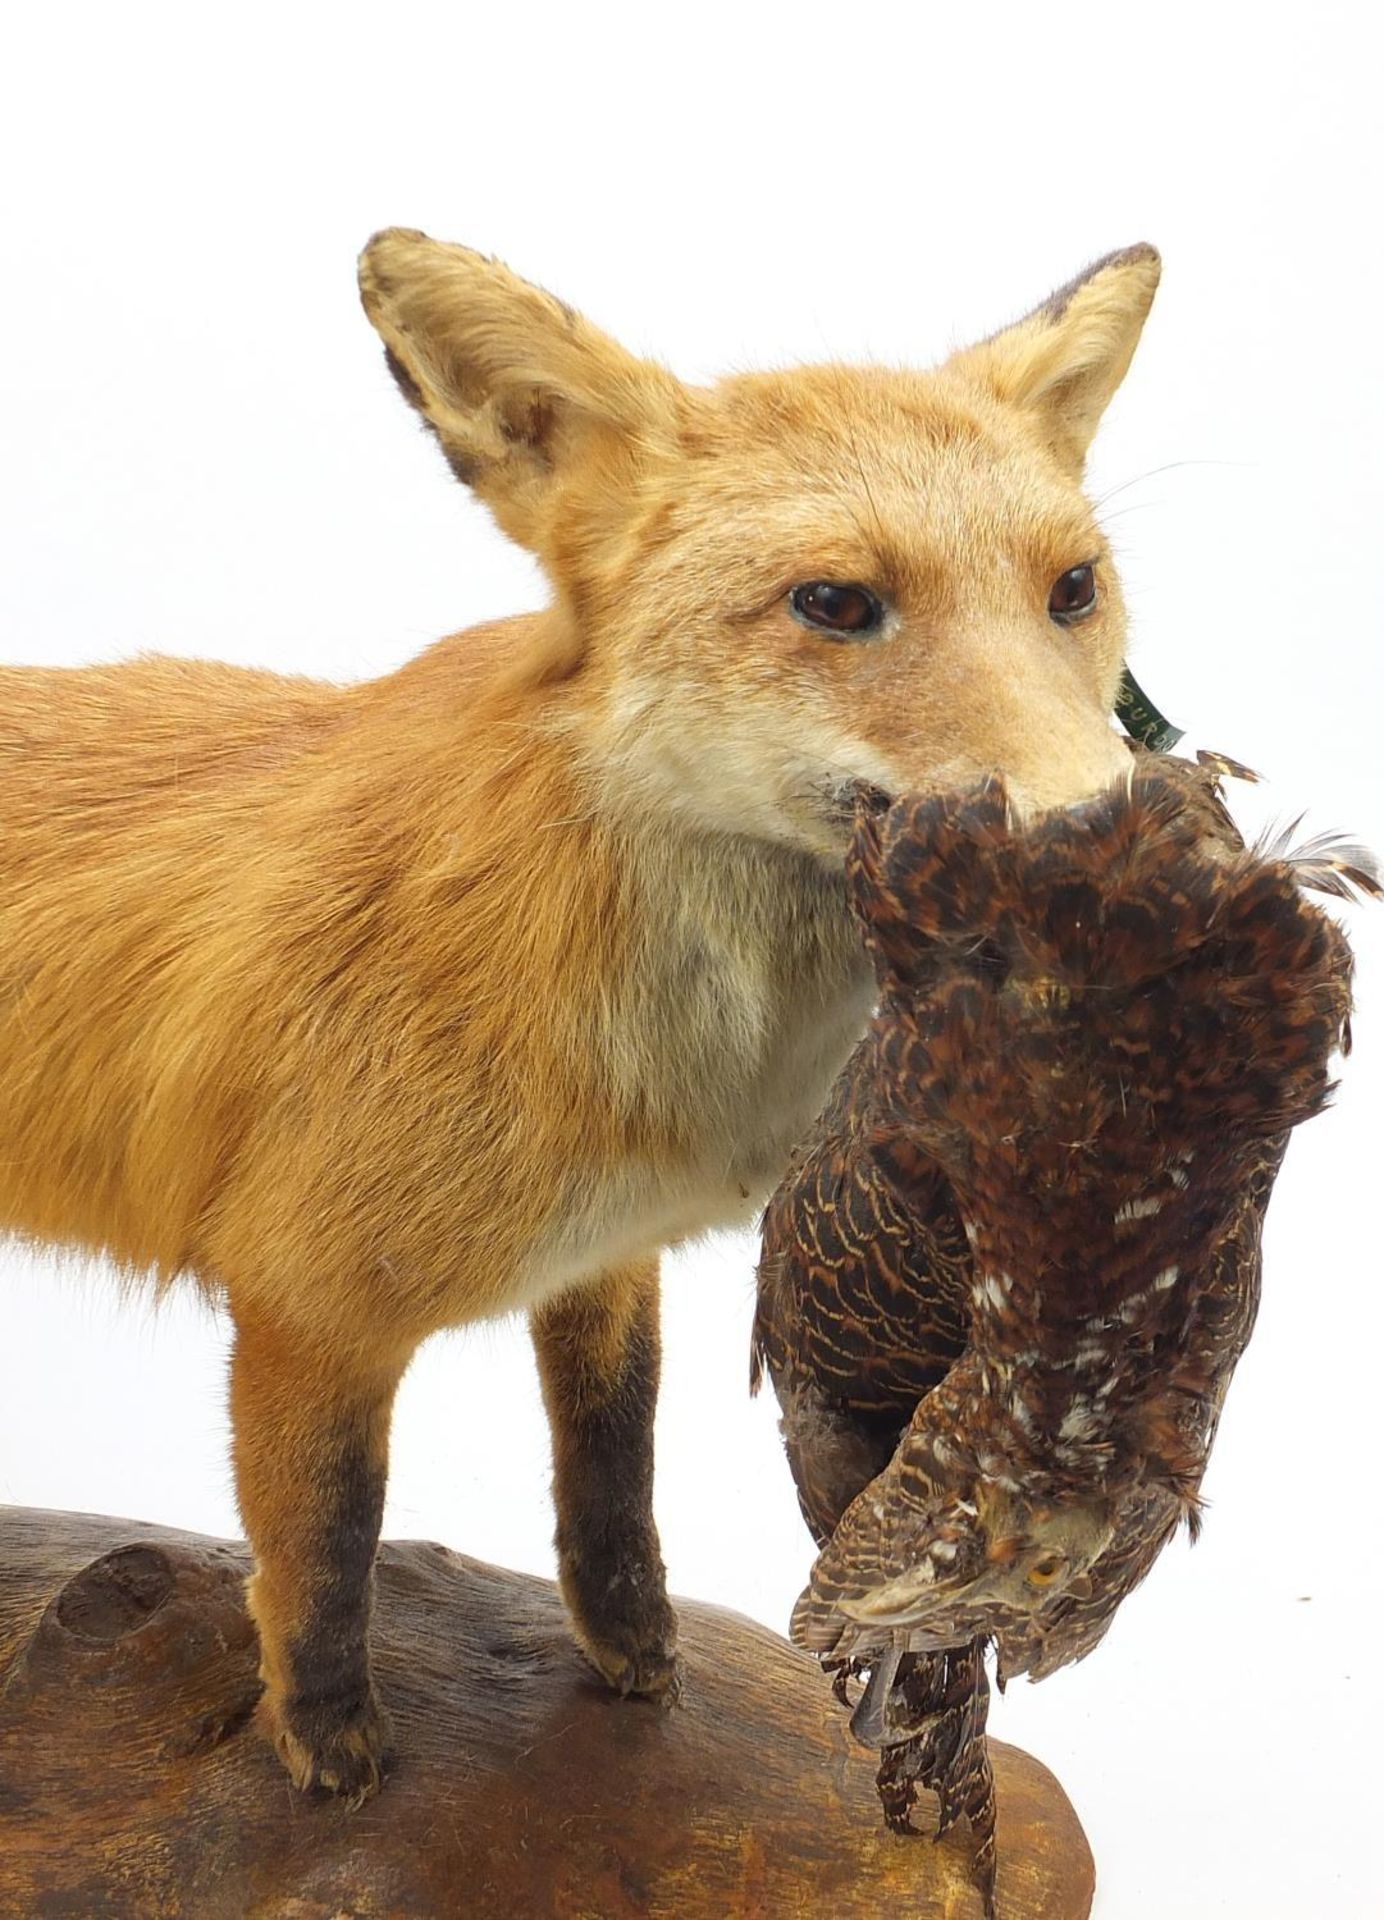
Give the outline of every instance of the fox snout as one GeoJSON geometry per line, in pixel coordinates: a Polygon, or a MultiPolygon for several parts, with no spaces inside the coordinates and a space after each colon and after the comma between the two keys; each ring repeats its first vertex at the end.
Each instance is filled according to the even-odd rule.
{"type": "Polygon", "coordinates": [[[1095,719],[1082,731],[1045,727],[1040,712],[1026,721],[1022,731],[1016,730],[1013,748],[948,754],[939,761],[928,760],[893,785],[892,798],[905,791],[933,792],[973,788],[992,776],[1003,781],[1012,811],[1024,822],[1048,812],[1073,808],[1094,798],[1129,776],[1133,763],[1128,743],[1109,725],[1095,719]]]}
{"type": "Polygon", "coordinates": [[[995,776],[1003,780],[1013,811],[1022,819],[1082,804],[1127,777],[1133,763],[1129,744],[1113,719],[1121,662],[1114,651],[1101,663],[1054,646],[1041,631],[1006,631],[997,625],[969,627],[952,641],[922,649],[902,698],[881,699],[870,716],[879,762],[869,775],[873,783],[891,794],[970,789],[995,776]]]}
{"type": "Polygon", "coordinates": [[[1111,728],[1096,729],[1092,738],[1068,743],[1033,737],[1033,755],[998,755],[988,761],[979,756],[956,756],[915,776],[885,786],[870,778],[835,783],[832,789],[832,818],[844,824],[854,819],[861,810],[882,815],[905,792],[962,791],[980,786],[989,777],[1002,779],[1011,811],[1020,822],[1029,822],[1046,813],[1075,809],[1129,778],[1134,764],[1129,743],[1111,728]]]}
{"type": "Polygon", "coordinates": [[[1020,820],[1028,821],[1044,813],[1077,807],[1103,793],[1116,784],[1128,780],[1134,765],[1129,748],[1112,732],[1109,752],[1094,753],[1077,763],[1059,766],[1025,783],[1010,781],[1009,788],[1011,807],[1020,820]]]}
{"type": "Polygon", "coordinates": [[[1056,730],[1045,736],[1037,733],[1018,762],[991,768],[1004,779],[1012,812],[1022,821],[1029,821],[1045,813],[1073,808],[1100,795],[1116,783],[1128,779],[1133,766],[1130,748],[1112,726],[1093,724],[1080,732],[1066,735],[1056,730]]]}

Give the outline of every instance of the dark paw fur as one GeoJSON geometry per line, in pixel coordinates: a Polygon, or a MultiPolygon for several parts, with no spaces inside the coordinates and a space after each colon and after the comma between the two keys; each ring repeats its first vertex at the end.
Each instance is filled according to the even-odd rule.
{"type": "Polygon", "coordinates": [[[564,1573],[563,1586],[578,1644],[585,1658],[621,1697],[633,1695],[673,1704],[680,1690],[680,1675],[676,1657],[677,1626],[675,1613],[667,1600],[660,1566],[656,1571],[643,1568],[608,1579],[594,1600],[581,1594],[572,1575],[564,1573]]]}
{"type": "Polygon", "coordinates": [[[388,1719],[374,1698],[344,1706],[295,1702],[278,1711],[268,1697],[261,1707],[260,1722],[294,1783],[300,1790],[319,1789],[337,1796],[354,1809],[380,1790],[391,1745],[388,1719]]]}

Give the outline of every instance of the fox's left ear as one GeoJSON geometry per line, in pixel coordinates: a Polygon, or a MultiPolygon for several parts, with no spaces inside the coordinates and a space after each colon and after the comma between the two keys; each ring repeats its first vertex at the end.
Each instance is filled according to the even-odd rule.
{"type": "Polygon", "coordinates": [[[1098,421],[1128,369],[1159,282],[1161,263],[1156,249],[1145,243],[1108,255],[1061,288],[1019,322],[948,360],[945,369],[981,383],[1000,400],[1032,416],[1060,466],[1079,476],[1098,421]]]}

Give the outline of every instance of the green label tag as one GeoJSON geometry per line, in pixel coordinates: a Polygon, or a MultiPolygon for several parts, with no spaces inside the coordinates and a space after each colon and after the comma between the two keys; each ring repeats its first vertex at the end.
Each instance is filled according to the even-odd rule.
{"type": "Polygon", "coordinates": [[[1116,715],[1128,734],[1154,752],[1161,753],[1170,751],[1184,736],[1184,730],[1171,724],[1148,698],[1127,666],[1123,674],[1114,709],[1116,715]]]}

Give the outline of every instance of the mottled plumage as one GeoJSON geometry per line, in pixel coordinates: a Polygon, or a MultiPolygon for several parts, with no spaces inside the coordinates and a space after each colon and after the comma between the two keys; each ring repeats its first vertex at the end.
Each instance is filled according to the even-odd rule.
{"type": "Polygon", "coordinates": [[[943,1827],[968,1817],[986,1906],[993,1904],[995,1804],[984,1742],[987,1646],[996,1646],[1000,1673],[1043,1676],[1090,1651],[1183,1518],[1196,1526],[1198,1491],[1229,1377],[1251,1333],[1258,1300],[1261,1222],[1289,1130],[1326,1102],[1329,1059],[1346,1034],[1351,960],[1343,934],[1302,895],[1302,884],[1373,886],[1365,856],[1317,843],[1304,861],[1244,847],[1219,800],[1217,777],[1232,764],[1140,760],[1127,787],[1075,811],[1016,827],[998,782],[965,796],[917,796],[861,812],[850,864],[852,893],[877,967],[881,999],[871,1028],[766,1214],[755,1335],[755,1374],[770,1372],[805,1517],[822,1549],[793,1619],[793,1636],[846,1681],[869,1676],[851,1723],[860,1739],[884,1749],[878,1784],[889,1823],[905,1827],[918,1784],[938,1793],[943,1827]]]}

